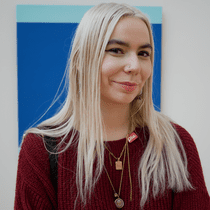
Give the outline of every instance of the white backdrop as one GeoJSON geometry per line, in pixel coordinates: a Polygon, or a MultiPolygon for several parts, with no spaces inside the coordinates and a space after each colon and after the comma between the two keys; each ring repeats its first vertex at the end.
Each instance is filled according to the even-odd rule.
{"type": "MultiPolygon", "coordinates": [[[[210,72],[209,59],[210,40],[209,36],[210,32],[210,0],[178,0],[174,1],[170,0],[149,0],[145,1],[141,0],[137,1],[133,0],[129,0],[129,4],[136,6],[163,6],[162,55],[162,111],[190,132],[196,143],[200,156],[208,191],[210,192],[210,165],[209,163],[210,143],[208,130],[210,125],[209,121],[210,115],[210,99],[208,91],[210,90],[210,72]]],[[[75,0],[1,0],[0,3],[0,101],[0,201],[0,209],[8,210],[13,209],[18,155],[18,137],[17,94],[17,79],[16,56],[16,4],[75,4],[75,0]]],[[[103,2],[111,2],[106,0],[103,1],[99,0],[77,0],[77,5],[94,5],[103,2]]],[[[119,1],[112,0],[112,2],[127,3],[126,0],[119,1]]]]}

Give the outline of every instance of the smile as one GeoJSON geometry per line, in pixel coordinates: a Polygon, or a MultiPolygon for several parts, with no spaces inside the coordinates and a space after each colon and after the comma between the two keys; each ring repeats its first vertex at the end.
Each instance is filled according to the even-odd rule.
{"type": "Polygon", "coordinates": [[[127,82],[119,82],[113,81],[114,83],[119,84],[122,88],[128,92],[130,92],[134,91],[137,87],[137,83],[127,82]]]}

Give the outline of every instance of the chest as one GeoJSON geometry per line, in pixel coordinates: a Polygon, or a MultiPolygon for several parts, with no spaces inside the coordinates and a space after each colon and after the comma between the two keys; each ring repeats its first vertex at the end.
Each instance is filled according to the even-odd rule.
{"type": "MultiPolygon", "coordinates": [[[[91,199],[88,199],[86,206],[84,206],[78,196],[78,192],[76,184],[77,179],[76,174],[76,170],[77,158],[75,150],[70,150],[59,157],[58,164],[58,209],[63,210],[74,209],[76,203],[76,209],[88,209],[101,210],[106,209],[115,210],[117,209],[114,202],[115,201],[113,187],[118,194],[120,189],[120,196],[124,201],[124,205],[123,209],[140,209],[141,191],[139,186],[138,173],[139,162],[143,151],[143,147],[141,142],[137,142],[135,145],[129,146],[129,155],[130,161],[128,162],[128,156],[126,156],[124,164],[123,176],[121,170],[116,170],[115,165],[116,160],[106,149],[105,151],[104,164],[107,170],[109,177],[109,179],[106,172],[104,169],[91,194],[91,199]],[[130,170],[131,172],[129,176],[129,162],[130,162],[130,170]],[[132,201],[130,196],[130,192],[132,192],[132,201]],[[132,182],[130,182],[130,177],[132,182]]],[[[145,205],[144,209],[162,209],[171,209],[172,203],[172,194],[170,190],[163,195],[155,199],[151,198],[145,205]]],[[[109,144],[109,148],[117,158],[119,157],[123,147],[124,143],[116,145],[109,144]]],[[[121,159],[123,162],[123,154],[121,159]]]]}

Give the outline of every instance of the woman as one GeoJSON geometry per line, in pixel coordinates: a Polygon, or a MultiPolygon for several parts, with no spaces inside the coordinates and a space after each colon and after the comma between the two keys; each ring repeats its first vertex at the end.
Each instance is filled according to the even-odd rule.
{"type": "Polygon", "coordinates": [[[26,133],[20,153],[17,180],[15,204],[15,209],[115,209],[119,208],[128,209],[178,209],[201,209],[210,209],[209,195],[206,188],[199,158],[196,147],[190,135],[181,127],[175,124],[164,115],[154,110],[152,99],[152,79],[154,55],[154,46],[151,28],[148,19],[138,10],[127,5],[111,3],[97,5],[89,10],[84,16],[77,29],[69,62],[69,84],[68,95],[62,109],[53,117],[40,124],[38,127],[29,129],[26,133]]]}

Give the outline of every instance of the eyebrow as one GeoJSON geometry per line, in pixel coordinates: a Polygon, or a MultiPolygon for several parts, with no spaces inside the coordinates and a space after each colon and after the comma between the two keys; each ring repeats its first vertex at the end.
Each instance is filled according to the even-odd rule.
{"type": "MultiPolygon", "coordinates": [[[[107,45],[117,44],[120,45],[127,47],[130,47],[129,43],[127,43],[123,41],[117,39],[113,39],[109,41],[107,45]]],[[[152,47],[151,44],[148,43],[148,44],[143,45],[138,48],[150,48],[152,51],[152,47]]]]}
{"type": "Polygon", "coordinates": [[[129,44],[120,40],[114,39],[111,40],[110,39],[107,45],[115,44],[122,45],[127,47],[131,46],[129,44]]]}

